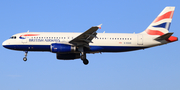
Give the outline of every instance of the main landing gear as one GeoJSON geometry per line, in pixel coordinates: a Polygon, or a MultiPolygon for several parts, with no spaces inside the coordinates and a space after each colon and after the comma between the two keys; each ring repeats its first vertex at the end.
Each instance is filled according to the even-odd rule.
{"type": "Polygon", "coordinates": [[[81,53],[81,56],[80,57],[84,64],[86,65],[90,62],[86,59],[86,54],[83,49],[83,47],[79,47],[78,49],[81,53]]]}
{"type": "Polygon", "coordinates": [[[27,61],[27,55],[28,51],[25,51],[25,58],[24,56],[23,61],[27,61]]]}
{"type": "Polygon", "coordinates": [[[81,55],[81,59],[86,66],[89,62],[86,58],[86,54],[84,52],[80,54],[83,54],[81,55]]]}

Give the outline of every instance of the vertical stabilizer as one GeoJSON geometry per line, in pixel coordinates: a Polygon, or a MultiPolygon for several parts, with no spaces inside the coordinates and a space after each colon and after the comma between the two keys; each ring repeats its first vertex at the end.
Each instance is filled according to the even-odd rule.
{"type": "Polygon", "coordinates": [[[169,30],[172,19],[175,8],[176,7],[165,7],[164,9],[155,19],[147,28],[146,30],[141,33],[141,34],[156,35],[160,35],[160,36],[165,34],[169,32],[169,30]]]}

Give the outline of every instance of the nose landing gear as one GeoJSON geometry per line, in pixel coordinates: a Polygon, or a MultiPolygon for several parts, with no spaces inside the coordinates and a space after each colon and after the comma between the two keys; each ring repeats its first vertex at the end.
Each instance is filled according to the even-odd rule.
{"type": "Polygon", "coordinates": [[[25,51],[25,58],[24,56],[23,61],[27,61],[27,55],[28,51],[25,51]]]}

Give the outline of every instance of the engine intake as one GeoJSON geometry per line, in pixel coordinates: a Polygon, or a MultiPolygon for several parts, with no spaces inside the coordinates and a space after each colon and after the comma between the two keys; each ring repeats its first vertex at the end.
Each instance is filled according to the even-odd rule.
{"type": "Polygon", "coordinates": [[[63,52],[61,53],[66,52],[75,52],[76,51],[76,47],[71,45],[66,44],[54,43],[52,44],[51,45],[51,52],[56,53],[60,53],[63,52]]]}

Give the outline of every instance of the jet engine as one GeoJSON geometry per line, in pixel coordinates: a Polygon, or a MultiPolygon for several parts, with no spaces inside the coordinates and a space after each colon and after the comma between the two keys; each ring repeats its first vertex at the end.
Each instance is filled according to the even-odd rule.
{"type": "Polygon", "coordinates": [[[55,43],[51,44],[51,52],[56,53],[61,53],[74,52],[76,51],[76,47],[71,45],[58,43],[55,43]]]}

